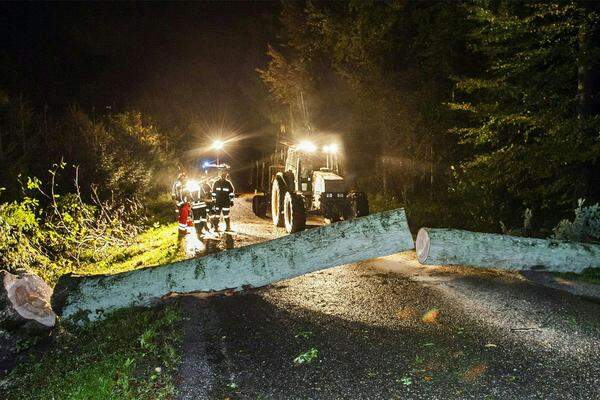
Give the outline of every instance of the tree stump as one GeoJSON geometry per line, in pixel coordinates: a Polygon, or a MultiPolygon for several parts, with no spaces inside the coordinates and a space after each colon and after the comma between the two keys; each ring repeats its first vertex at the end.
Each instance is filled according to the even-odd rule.
{"type": "Polygon", "coordinates": [[[56,316],[52,309],[50,304],[52,293],[52,289],[39,277],[33,274],[28,273],[24,273],[16,275],[12,274],[7,271],[0,271],[0,327],[8,329],[22,329],[47,330],[53,327],[56,321],[56,316]]]}

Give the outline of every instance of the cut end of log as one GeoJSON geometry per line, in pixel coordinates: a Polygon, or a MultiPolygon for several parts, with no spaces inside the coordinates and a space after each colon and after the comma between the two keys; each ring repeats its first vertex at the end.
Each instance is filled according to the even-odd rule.
{"type": "Polygon", "coordinates": [[[421,264],[425,264],[427,260],[429,254],[430,246],[430,240],[429,235],[425,228],[421,228],[418,232],[416,240],[416,252],[418,260],[421,264]]]}
{"type": "Polygon", "coordinates": [[[14,275],[6,271],[1,271],[0,275],[2,282],[0,297],[2,320],[3,323],[19,326],[31,321],[35,321],[43,327],[48,328],[52,328],[56,322],[56,315],[53,311],[50,302],[52,290],[41,278],[33,274],[27,273],[19,275],[14,275]]]}

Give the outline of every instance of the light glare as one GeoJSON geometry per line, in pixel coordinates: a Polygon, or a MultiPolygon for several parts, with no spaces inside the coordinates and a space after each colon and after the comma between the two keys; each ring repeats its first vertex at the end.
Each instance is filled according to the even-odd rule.
{"type": "Polygon", "coordinates": [[[214,140],[212,146],[213,149],[216,150],[222,150],[224,147],[224,142],[220,140],[214,140]]]}
{"type": "Polygon", "coordinates": [[[316,147],[312,142],[308,141],[303,141],[299,143],[298,148],[300,151],[309,152],[314,152],[316,149],[316,147]]]}
{"type": "Polygon", "coordinates": [[[185,189],[190,192],[200,191],[200,183],[195,180],[189,180],[186,184],[185,189]]]}
{"type": "Polygon", "coordinates": [[[338,145],[334,143],[326,145],[323,147],[323,151],[327,153],[337,153],[338,149],[338,145]]]}

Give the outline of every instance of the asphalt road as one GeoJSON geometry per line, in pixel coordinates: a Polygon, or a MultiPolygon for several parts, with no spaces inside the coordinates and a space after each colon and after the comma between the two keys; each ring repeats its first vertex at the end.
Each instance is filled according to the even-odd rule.
{"type": "MultiPolygon", "coordinates": [[[[183,399],[600,399],[600,304],[561,292],[534,285],[514,274],[454,267],[420,267],[411,252],[358,264],[339,267],[284,281],[249,293],[207,298],[197,295],[181,296],[185,315],[182,363],[178,384],[183,399]]],[[[252,215],[249,202],[241,198],[233,209],[236,247],[282,235],[283,231],[252,215]]]]}

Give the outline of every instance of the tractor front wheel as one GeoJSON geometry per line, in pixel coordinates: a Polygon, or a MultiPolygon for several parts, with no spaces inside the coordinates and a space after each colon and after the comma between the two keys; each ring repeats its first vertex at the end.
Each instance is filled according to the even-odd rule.
{"type": "Polygon", "coordinates": [[[271,214],[272,220],[274,225],[280,227],[284,226],[284,206],[283,208],[284,202],[285,185],[282,181],[282,178],[276,177],[272,183],[271,198],[271,214]]]}
{"type": "Polygon", "coordinates": [[[291,192],[286,192],[284,200],[284,212],[285,228],[287,233],[295,233],[304,230],[306,226],[306,216],[303,199],[298,195],[291,192]]]}

